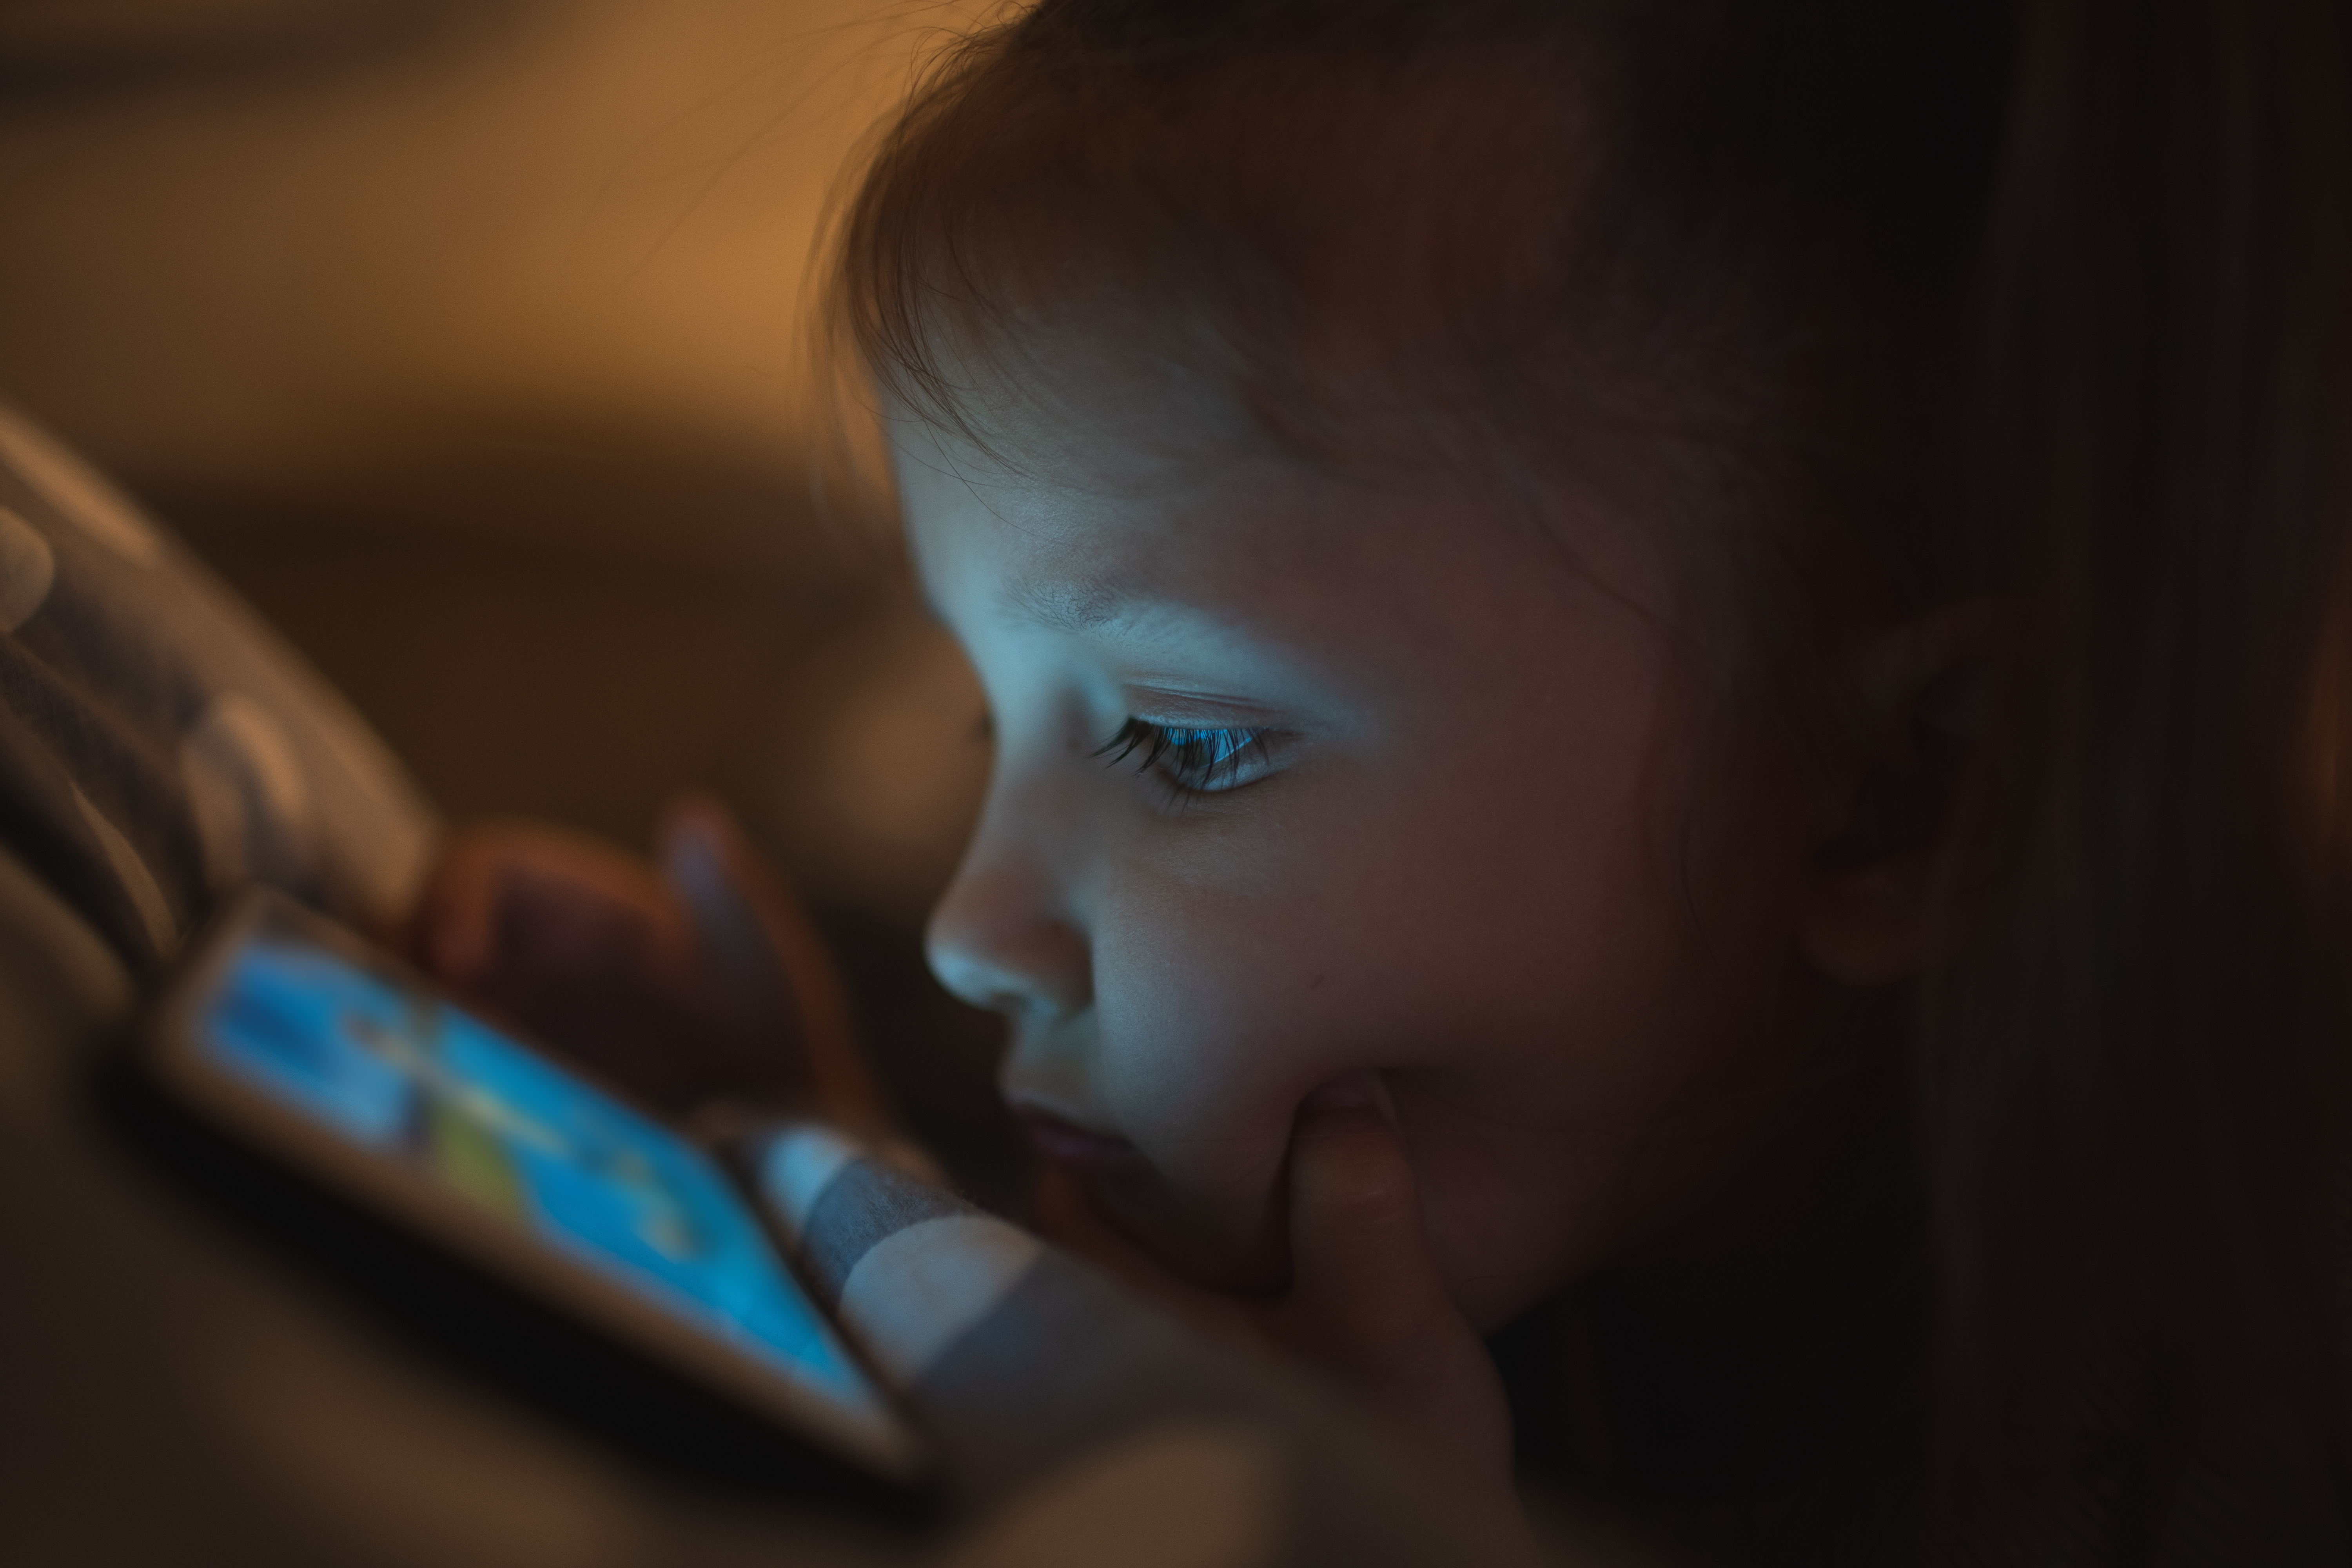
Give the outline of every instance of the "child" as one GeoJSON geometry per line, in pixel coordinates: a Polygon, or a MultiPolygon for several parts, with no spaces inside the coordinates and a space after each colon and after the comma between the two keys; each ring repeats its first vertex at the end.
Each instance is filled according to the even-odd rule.
{"type": "Polygon", "coordinates": [[[1003,1085],[1053,1171],[1052,1228],[1131,1278],[1249,1319],[1350,1379],[1476,1469],[1507,1463],[1512,1416],[1559,1431],[1580,1474],[1745,1554],[1908,1562],[1935,1552],[2315,1562],[2347,1550],[2345,1404],[2333,1233],[2345,1129],[2330,1033],[2343,1020],[2339,650],[2347,163],[2342,6],[2276,5],[1993,5],[1050,0],[956,48],[884,139],[844,226],[839,317],[881,394],[915,563],[987,689],[996,753],[986,811],[929,934],[941,980],[1013,1024],[1003,1085]],[[1558,1400],[1505,1388],[1478,1339],[1543,1310],[1558,1400]]]}

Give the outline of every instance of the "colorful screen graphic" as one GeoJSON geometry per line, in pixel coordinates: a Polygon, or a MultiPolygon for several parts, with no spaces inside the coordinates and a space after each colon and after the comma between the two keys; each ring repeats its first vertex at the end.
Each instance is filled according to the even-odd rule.
{"type": "Polygon", "coordinates": [[[473,1205],[505,1219],[700,1331],[719,1338],[845,1411],[874,1421],[883,1414],[870,1385],[778,1260],[742,1197],[701,1150],[439,1000],[418,994],[313,944],[264,933],[233,954],[202,1017],[202,1049],[214,1063],[356,1142],[409,1162],[473,1205]]]}

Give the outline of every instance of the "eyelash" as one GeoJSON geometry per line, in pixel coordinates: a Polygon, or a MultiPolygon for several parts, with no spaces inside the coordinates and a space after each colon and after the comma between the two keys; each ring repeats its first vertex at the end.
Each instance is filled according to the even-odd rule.
{"type": "Polygon", "coordinates": [[[1266,731],[1240,728],[1193,728],[1169,726],[1130,717],[1094,755],[1113,767],[1135,758],[1131,765],[1139,773],[1156,773],[1179,795],[1224,793],[1257,780],[1267,752],[1266,731]]]}

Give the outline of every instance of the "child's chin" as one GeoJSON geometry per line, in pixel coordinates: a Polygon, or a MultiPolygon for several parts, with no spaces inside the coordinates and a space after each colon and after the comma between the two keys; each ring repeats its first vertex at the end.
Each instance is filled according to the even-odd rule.
{"type": "Polygon", "coordinates": [[[1290,1268],[1286,1204],[1278,1188],[1255,1205],[1243,1205],[1229,1198],[1213,1199],[1174,1188],[1153,1171],[1096,1179],[1088,1184],[1097,1209],[1127,1236],[1178,1277],[1201,1288],[1240,1294],[1272,1294],[1287,1288],[1290,1268]]]}

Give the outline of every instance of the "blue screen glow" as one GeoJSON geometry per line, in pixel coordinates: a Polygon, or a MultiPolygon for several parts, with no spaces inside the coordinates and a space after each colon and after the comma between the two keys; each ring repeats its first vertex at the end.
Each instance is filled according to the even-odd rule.
{"type": "Polygon", "coordinates": [[[835,1405],[872,1416],[880,1407],[864,1376],[776,1258],[744,1199],[703,1151],[441,1001],[413,993],[320,947],[267,934],[240,948],[202,1016],[202,1048],[214,1063],[359,1144],[405,1161],[471,1204],[499,1215],[703,1332],[717,1336],[835,1405]]]}

